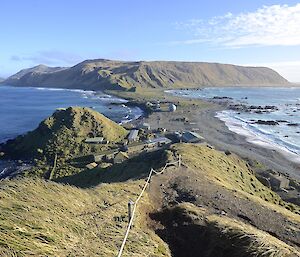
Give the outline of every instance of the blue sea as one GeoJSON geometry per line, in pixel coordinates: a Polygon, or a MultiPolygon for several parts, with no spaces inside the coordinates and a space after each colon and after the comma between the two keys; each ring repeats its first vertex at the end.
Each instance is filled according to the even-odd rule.
{"type": "Polygon", "coordinates": [[[229,110],[225,110],[217,113],[216,117],[223,121],[231,131],[245,136],[248,141],[265,147],[280,151],[289,158],[295,162],[300,163],[300,88],[291,87],[289,88],[269,88],[256,87],[254,88],[233,87],[229,88],[206,88],[198,90],[170,90],[169,93],[184,97],[197,98],[211,100],[215,97],[231,97],[234,104],[243,104],[249,106],[264,106],[269,105],[276,106],[278,110],[267,113],[260,114],[251,112],[244,112],[229,110]],[[285,122],[279,122],[277,126],[256,124],[253,120],[280,121],[287,121],[285,122]],[[293,126],[287,124],[294,124],[293,126]]]}
{"type": "Polygon", "coordinates": [[[126,100],[114,97],[98,92],[78,90],[44,88],[24,87],[20,87],[0,86],[0,143],[36,128],[41,121],[52,114],[56,109],[61,107],[78,106],[90,107],[119,123],[124,123],[137,118],[143,113],[140,108],[130,108],[125,106],[126,100]],[[121,105],[115,105],[112,103],[118,103],[121,105]]]}

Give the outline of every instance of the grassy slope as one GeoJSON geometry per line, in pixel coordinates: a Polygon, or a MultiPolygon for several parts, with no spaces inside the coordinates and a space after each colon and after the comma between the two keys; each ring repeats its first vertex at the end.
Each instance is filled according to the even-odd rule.
{"type": "Polygon", "coordinates": [[[178,144],[173,147],[178,153],[182,155],[185,164],[190,168],[194,169],[200,176],[204,176],[213,182],[218,184],[230,190],[241,197],[246,197],[267,207],[275,210],[299,222],[300,222],[300,207],[283,201],[281,199],[277,194],[270,189],[266,187],[259,181],[258,181],[253,172],[248,164],[235,155],[226,156],[225,153],[203,146],[188,144],[178,144]]]}
{"type": "MultiPolygon", "coordinates": [[[[40,179],[22,179],[11,181],[2,181],[0,192],[0,256],[7,256],[116,256],[124,235],[127,223],[127,203],[129,199],[136,199],[136,193],[140,191],[140,187],[144,182],[143,180],[125,183],[105,184],[96,188],[83,190],[78,188],[44,181],[40,179]]],[[[137,219],[128,239],[128,243],[123,256],[141,256],[141,251],[146,256],[163,256],[168,253],[167,247],[154,233],[144,226],[144,212],[147,207],[147,196],[146,194],[137,212],[137,219]]]]}
{"type": "MultiPolygon", "coordinates": [[[[212,215],[206,212],[205,208],[200,208],[190,203],[182,203],[178,205],[164,210],[160,215],[164,217],[162,222],[164,226],[168,227],[168,234],[174,234],[178,236],[179,240],[175,239],[173,243],[178,250],[184,251],[184,249],[180,249],[183,240],[187,240],[186,247],[191,247],[186,251],[191,250],[197,253],[201,252],[203,256],[248,256],[289,257],[296,256],[300,256],[299,251],[271,235],[252,226],[225,216],[219,215],[212,215]],[[194,237],[193,234],[198,234],[198,237],[194,237]],[[198,247],[193,246],[197,243],[198,247]],[[172,225],[176,222],[176,226],[172,225]]],[[[188,256],[194,256],[189,253],[188,256]]]]}
{"type": "Polygon", "coordinates": [[[55,177],[69,175],[78,172],[75,168],[69,169],[67,161],[79,155],[84,155],[101,150],[106,147],[102,145],[94,145],[83,143],[87,137],[100,136],[107,140],[112,141],[113,144],[122,140],[126,137],[128,133],[125,129],[101,114],[88,108],[76,107],[69,107],[68,109],[56,111],[52,116],[41,122],[38,128],[33,131],[28,133],[24,136],[17,137],[15,140],[11,141],[4,147],[4,151],[10,156],[17,158],[35,158],[38,165],[38,169],[34,169],[32,172],[43,176],[49,169],[52,165],[55,154],[58,156],[58,165],[55,177]]]}
{"type": "MultiPolygon", "coordinates": [[[[1,181],[0,194],[0,243],[2,255],[11,255],[26,256],[30,254],[44,256],[115,256],[122,240],[126,226],[127,203],[129,199],[135,199],[144,182],[143,178],[151,166],[158,168],[172,155],[159,153],[138,157],[128,162],[106,170],[96,169],[73,176],[66,181],[86,188],[83,189],[68,185],[64,185],[37,179],[24,179],[8,181],[1,181]],[[102,181],[113,183],[96,185],[102,181]],[[127,180],[131,178],[136,178],[136,180],[127,180]],[[96,187],[90,189],[91,184],[96,187]]],[[[283,203],[276,194],[263,186],[255,177],[245,162],[233,155],[227,156],[223,153],[205,147],[186,144],[176,144],[171,149],[182,155],[184,164],[193,169],[199,174],[199,179],[205,176],[213,182],[226,187],[239,197],[246,197],[276,211],[299,223],[299,216],[288,209],[298,212],[297,207],[283,203]]],[[[181,205],[178,207],[192,215],[198,221],[204,218],[208,227],[212,227],[220,233],[230,241],[238,238],[247,240],[247,245],[252,251],[269,256],[286,256],[293,251],[297,254],[296,250],[266,233],[234,219],[215,215],[203,215],[200,209],[192,205],[181,205]],[[280,254],[271,255],[275,252],[280,254]]],[[[143,199],[143,204],[138,208],[137,219],[129,237],[124,256],[170,256],[168,246],[150,230],[146,226],[146,212],[151,211],[152,206],[146,193],[143,199]]]]}
{"type": "MultiPolygon", "coordinates": [[[[48,73],[38,71],[42,68],[38,67],[35,70],[29,69],[30,72],[15,80],[13,76],[6,81],[7,84],[21,86],[31,85],[51,87],[57,87],[57,85],[63,85],[68,88],[76,88],[100,90],[107,89],[127,89],[136,87],[149,88],[177,88],[182,87],[189,88],[193,88],[201,86],[258,85],[275,85],[279,84],[284,85],[289,83],[276,72],[268,68],[260,67],[245,67],[225,64],[192,62],[128,62],[105,60],[87,60],[70,68],[48,73]]],[[[18,74],[24,74],[23,70],[18,74]]]]}

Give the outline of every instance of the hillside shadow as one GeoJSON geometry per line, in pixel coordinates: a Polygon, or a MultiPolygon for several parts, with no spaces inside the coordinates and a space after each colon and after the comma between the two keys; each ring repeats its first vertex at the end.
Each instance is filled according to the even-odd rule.
{"type": "Polygon", "coordinates": [[[144,178],[149,174],[151,167],[155,169],[159,169],[164,166],[167,158],[166,152],[163,150],[158,150],[158,151],[147,153],[143,153],[124,162],[119,164],[114,164],[113,166],[106,168],[97,168],[89,170],[85,170],[77,174],[56,179],[55,181],[59,183],[67,184],[76,186],[82,188],[88,188],[96,186],[102,183],[112,183],[123,182],[129,180],[136,180],[144,178]]]}

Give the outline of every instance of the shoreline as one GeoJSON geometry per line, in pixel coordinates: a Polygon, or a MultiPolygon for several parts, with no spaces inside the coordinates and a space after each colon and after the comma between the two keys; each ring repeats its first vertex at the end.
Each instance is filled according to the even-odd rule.
{"type": "Polygon", "coordinates": [[[268,168],[279,172],[288,177],[299,180],[300,178],[300,164],[295,163],[290,160],[283,154],[280,151],[267,148],[264,146],[255,144],[248,142],[246,136],[238,134],[229,130],[224,121],[222,121],[216,117],[217,112],[224,110],[224,106],[208,102],[211,107],[200,109],[192,106],[179,109],[174,113],[162,112],[155,112],[149,115],[149,117],[143,117],[141,122],[146,122],[150,124],[152,129],[156,129],[159,127],[163,127],[172,132],[178,131],[195,129],[200,135],[204,137],[207,143],[222,151],[229,151],[236,154],[246,160],[254,160],[260,162],[268,168]],[[185,116],[190,122],[187,124],[175,121],[185,116]]]}
{"type": "Polygon", "coordinates": [[[239,135],[244,136],[246,141],[253,144],[269,149],[279,152],[289,160],[292,162],[297,163],[295,164],[300,165],[300,155],[288,148],[284,146],[274,142],[270,139],[261,135],[257,134],[249,129],[245,128],[243,125],[236,122],[232,122],[228,116],[224,115],[224,111],[221,111],[216,113],[215,117],[224,122],[227,128],[231,131],[239,135]]]}
{"type": "Polygon", "coordinates": [[[141,111],[141,116],[127,123],[140,123],[142,122],[149,123],[152,129],[165,128],[171,132],[187,130],[194,130],[204,137],[206,142],[210,144],[220,151],[229,151],[236,154],[244,159],[256,160],[269,168],[277,171],[288,176],[292,176],[293,178],[300,179],[300,165],[290,160],[280,151],[268,148],[264,145],[254,144],[248,141],[245,135],[238,134],[232,131],[226,126],[225,122],[216,117],[217,112],[223,111],[227,106],[202,99],[192,99],[173,96],[163,91],[143,92],[144,97],[139,99],[139,95],[133,92],[127,97],[126,92],[98,91],[91,91],[96,94],[99,93],[122,100],[121,102],[113,103],[110,105],[119,105],[124,104],[127,108],[134,107],[138,107],[141,111]],[[178,110],[175,112],[153,112],[147,108],[146,102],[155,99],[174,102],[178,103],[178,110]],[[184,116],[190,121],[188,123],[177,121],[184,116]],[[152,94],[146,95],[150,92],[152,94]]]}

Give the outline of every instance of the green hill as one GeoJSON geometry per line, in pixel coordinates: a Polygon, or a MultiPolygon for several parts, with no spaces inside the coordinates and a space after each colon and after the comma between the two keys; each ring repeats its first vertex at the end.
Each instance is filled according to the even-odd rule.
{"type": "MultiPolygon", "coordinates": [[[[39,168],[45,166],[45,170],[39,175],[43,175],[53,163],[56,154],[58,158],[58,165],[69,167],[68,161],[75,157],[84,155],[107,148],[124,139],[128,133],[124,128],[92,109],[79,107],[70,107],[66,109],[58,110],[51,116],[46,119],[39,124],[38,128],[24,135],[20,136],[13,140],[9,140],[2,148],[6,156],[15,159],[34,159],[39,168]],[[86,144],[85,140],[91,137],[102,137],[111,143],[109,145],[95,144],[86,144]]],[[[75,170],[69,171],[65,170],[55,176],[62,176],[66,171],[66,174],[76,172],[75,170]]],[[[41,171],[41,169],[37,169],[36,172],[41,171]]]]}
{"type": "Polygon", "coordinates": [[[190,88],[216,86],[256,85],[260,86],[273,85],[287,85],[289,82],[272,69],[261,67],[246,67],[227,64],[196,62],[176,62],[172,61],[134,62],[116,61],[100,59],[88,60],[69,68],[52,68],[40,65],[32,68],[23,70],[5,80],[3,83],[10,85],[19,86],[58,87],[97,90],[111,89],[118,90],[126,90],[136,88],[190,88]]]}

